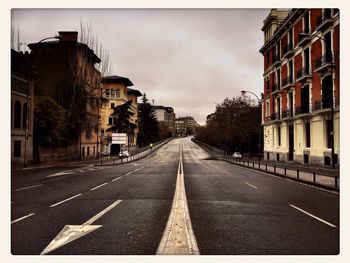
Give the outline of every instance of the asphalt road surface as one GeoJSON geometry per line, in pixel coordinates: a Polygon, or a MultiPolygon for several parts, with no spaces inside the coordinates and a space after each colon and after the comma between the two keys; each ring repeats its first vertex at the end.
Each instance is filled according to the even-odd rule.
{"type": "MultiPolygon", "coordinates": [[[[200,254],[219,255],[289,255],[296,254],[319,255],[334,255],[339,253],[339,195],[255,171],[212,159],[208,154],[188,138],[179,138],[168,143],[147,157],[131,163],[115,166],[91,166],[64,168],[52,168],[12,176],[11,195],[11,253],[15,255],[36,255],[40,254],[73,255],[155,255],[169,223],[169,215],[174,208],[173,200],[179,174],[179,162],[182,162],[185,188],[190,219],[193,232],[183,234],[189,238],[194,234],[200,254]]],[[[172,238],[176,244],[176,235],[172,238]]]]}

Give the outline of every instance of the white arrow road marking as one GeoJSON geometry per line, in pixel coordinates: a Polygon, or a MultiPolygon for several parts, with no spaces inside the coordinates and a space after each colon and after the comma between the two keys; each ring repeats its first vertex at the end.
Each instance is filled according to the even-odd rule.
{"type": "Polygon", "coordinates": [[[183,168],[182,149],[182,141],[181,139],[180,150],[180,158],[178,168],[177,179],[174,197],[170,213],[165,230],[164,229],[163,235],[156,252],[157,255],[199,255],[199,249],[193,231],[188,209],[186,194],[185,189],[183,168]]]}
{"type": "Polygon", "coordinates": [[[66,170],[61,172],[60,172],[46,176],[47,178],[60,176],[65,175],[76,173],[74,171],[70,170],[66,170]]]}
{"type": "Polygon", "coordinates": [[[310,213],[298,207],[291,204],[288,205],[290,206],[309,216],[317,220],[334,228],[338,227],[337,226],[330,223],[310,213]]]}
{"type": "Polygon", "coordinates": [[[244,182],[244,183],[253,188],[257,189],[259,188],[247,182],[244,182]]]}
{"type": "Polygon", "coordinates": [[[50,207],[54,207],[58,205],[73,199],[83,194],[80,194],[82,193],[76,195],[61,201],[52,205],[50,205],[50,207]]]}
{"type": "Polygon", "coordinates": [[[73,241],[103,226],[101,225],[90,225],[94,222],[101,217],[106,213],[119,204],[123,200],[117,200],[110,205],[106,208],[91,218],[81,225],[66,225],[60,232],[49,244],[41,253],[41,255],[47,254],[48,253],[73,241]]]}
{"type": "Polygon", "coordinates": [[[29,214],[20,218],[16,219],[12,221],[11,220],[11,224],[18,222],[33,215],[35,215],[35,213],[30,213],[32,214],[29,214]]]}
{"type": "Polygon", "coordinates": [[[39,185],[35,185],[21,188],[13,190],[13,192],[22,191],[23,190],[39,187],[43,185],[44,184],[37,184],[39,185]]]}

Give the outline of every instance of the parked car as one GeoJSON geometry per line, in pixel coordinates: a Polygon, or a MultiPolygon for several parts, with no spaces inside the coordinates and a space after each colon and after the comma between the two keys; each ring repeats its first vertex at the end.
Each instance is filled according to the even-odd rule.
{"type": "Polygon", "coordinates": [[[234,152],[232,156],[234,159],[241,159],[242,157],[241,153],[239,152],[234,152]]]}
{"type": "Polygon", "coordinates": [[[126,157],[130,157],[129,156],[128,150],[123,150],[119,153],[119,157],[124,157],[122,158],[126,157]]]}

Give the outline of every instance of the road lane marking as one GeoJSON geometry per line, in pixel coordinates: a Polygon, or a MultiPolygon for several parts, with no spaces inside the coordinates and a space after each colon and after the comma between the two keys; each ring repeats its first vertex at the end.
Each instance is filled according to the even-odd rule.
{"type": "Polygon", "coordinates": [[[37,184],[39,185],[35,185],[21,188],[13,190],[13,192],[22,191],[23,190],[39,187],[43,185],[44,184],[37,184]]]}
{"type": "Polygon", "coordinates": [[[51,175],[46,176],[47,178],[60,176],[72,174],[76,173],[72,170],[67,170],[53,174],[49,174],[51,175]]]}
{"type": "Polygon", "coordinates": [[[334,228],[337,228],[337,226],[330,223],[325,220],[322,219],[302,209],[298,207],[291,204],[288,205],[298,210],[303,213],[304,213],[309,216],[317,220],[334,228]]]}
{"type": "Polygon", "coordinates": [[[77,169],[78,172],[85,172],[85,170],[77,169]]]}
{"type": "Polygon", "coordinates": [[[247,182],[243,182],[246,184],[251,187],[256,188],[254,189],[258,189],[259,188],[247,182]]]}
{"type": "Polygon", "coordinates": [[[81,193],[76,195],[75,195],[59,202],[52,205],[50,205],[50,207],[54,207],[68,201],[73,199],[77,197],[83,195],[81,193]]]}
{"type": "Polygon", "coordinates": [[[119,177],[112,180],[110,181],[116,181],[122,178],[122,176],[119,177]]]}
{"type": "Polygon", "coordinates": [[[125,176],[128,175],[132,174],[134,172],[129,172],[125,174],[125,176]]]}
{"type": "Polygon", "coordinates": [[[107,183],[108,182],[101,184],[89,190],[92,191],[104,186],[105,185],[109,184],[107,183]]]}
{"type": "Polygon", "coordinates": [[[90,225],[97,220],[120,203],[123,200],[117,200],[110,205],[106,208],[88,220],[81,225],[66,225],[59,233],[46,247],[41,253],[41,255],[46,254],[75,240],[87,234],[92,232],[97,229],[102,227],[102,225],[90,225]]]}
{"type": "Polygon", "coordinates": [[[35,213],[30,213],[32,214],[29,214],[25,216],[19,218],[12,221],[11,220],[11,224],[18,222],[22,220],[31,216],[35,215],[35,213]]]}
{"type": "Polygon", "coordinates": [[[200,254],[195,236],[193,232],[191,221],[189,214],[187,201],[185,189],[183,168],[182,149],[182,141],[181,139],[180,150],[180,155],[178,167],[177,178],[175,192],[172,205],[170,214],[163,235],[156,252],[157,255],[198,255],[200,254]]]}

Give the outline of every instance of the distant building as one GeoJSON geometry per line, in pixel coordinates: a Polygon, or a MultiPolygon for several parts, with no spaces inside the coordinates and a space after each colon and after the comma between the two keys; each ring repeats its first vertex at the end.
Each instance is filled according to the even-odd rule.
{"type": "Polygon", "coordinates": [[[12,165],[25,165],[25,163],[30,163],[33,159],[33,129],[34,107],[34,82],[37,78],[37,74],[33,70],[31,62],[31,56],[27,53],[18,52],[14,50],[11,50],[11,161],[12,165]]]}
{"type": "MultiPolygon", "coordinates": [[[[27,45],[32,51],[34,69],[38,73],[39,77],[35,86],[35,96],[48,96],[60,103],[65,100],[67,94],[60,94],[61,87],[71,87],[75,85],[82,85],[88,94],[87,106],[87,111],[88,117],[96,126],[99,120],[99,109],[101,74],[95,67],[95,63],[100,63],[100,58],[85,44],[77,41],[78,36],[78,32],[72,31],[59,31],[59,40],[38,42],[27,45]]],[[[72,144],[65,147],[56,148],[44,147],[40,147],[40,160],[45,161],[63,159],[70,159],[80,157],[97,157],[100,151],[99,142],[99,133],[97,128],[81,131],[79,138],[72,144]]]]}
{"type": "Polygon", "coordinates": [[[155,111],[157,120],[160,122],[163,122],[169,130],[171,132],[172,136],[175,136],[175,115],[174,110],[172,107],[158,106],[153,106],[153,108],[155,111]]]}
{"type": "Polygon", "coordinates": [[[262,29],[266,38],[263,46],[260,50],[264,57],[264,95],[262,103],[262,124],[264,128],[264,156],[266,160],[289,161],[327,165],[332,165],[332,152],[334,152],[333,159],[334,164],[339,163],[339,128],[340,122],[339,101],[339,30],[340,22],[338,9],[293,9],[287,12],[273,8],[264,22],[262,29]]]}
{"type": "Polygon", "coordinates": [[[190,116],[185,116],[187,117],[181,117],[176,119],[175,122],[175,135],[178,136],[192,135],[195,134],[196,130],[196,126],[197,128],[199,125],[194,119],[194,118],[190,116]]]}
{"type": "Polygon", "coordinates": [[[115,76],[107,76],[102,79],[102,94],[103,100],[101,112],[101,135],[102,153],[107,155],[111,154],[115,155],[119,153],[120,149],[118,144],[112,144],[112,131],[108,132],[107,133],[107,129],[111,128],[115,123],[118,117],[113,115],[116,106],[122,105],[129,101],[132,101],[130,110],[133,114],[128,121],[136,126],[133,132],[128,134],[128,138],[126,146],[130,149],[131,148],[135,148],[137,143],[138,125],[138,110],[137,97],[143,96],[139,91],[134,89],[127,88],[134,85],[127,77],[115,76]]]}

